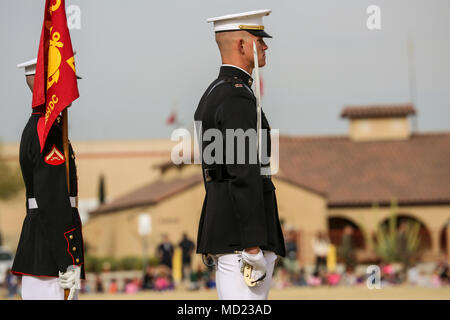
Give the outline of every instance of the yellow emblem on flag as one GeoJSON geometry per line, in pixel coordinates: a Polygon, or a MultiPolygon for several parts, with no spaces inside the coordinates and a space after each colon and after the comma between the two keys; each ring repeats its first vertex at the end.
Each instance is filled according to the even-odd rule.
{"type": "MultiPolygon", "coordinates": [[[[54,32],[51,37],[51,40],[49,40],[48,63],[47,76],[47,91],[53,84],[58,82],[60,73],[59,70],[62,58],[61,59],[61,54],[58,48],[61,48],[65,45],[61,42],[59,42],[60,38],[59,32],[54,32]]],[[[52,32],[53,27],[51,27],[49,32],[52,32]]]]}
{"type": "Polygon", "coordinates": [[[53,12],[59,9],[59,8],[61,4],[61,0],[56,0],[55,4],[51,5],[50,4],[49,11],[49,12],[51,16],[53,12]]]}
{"type": "Polygon", "coordinates": [[[71,67],[74,72],[75,73],[76,73],[75,64],[74,56],[72,56],[72,57],[66,60],[66,63],[71,67]]]}

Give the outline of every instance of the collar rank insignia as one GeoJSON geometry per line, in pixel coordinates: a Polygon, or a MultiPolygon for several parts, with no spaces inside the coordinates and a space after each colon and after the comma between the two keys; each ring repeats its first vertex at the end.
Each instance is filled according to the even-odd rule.
{"type": "Polygon", "coordinates": [[[236,88],[243,87],[243,85],[238,83],[236,83],[235,86],[236,88]]]}
{"type": "Polygon", "coordinates": [[[63,153],[57,149],[55,145],[54,144],[50,152],[46,155],[44,159],[47,164],[54,165],[59,165],[65,162],[65,159],[63,153]]]}

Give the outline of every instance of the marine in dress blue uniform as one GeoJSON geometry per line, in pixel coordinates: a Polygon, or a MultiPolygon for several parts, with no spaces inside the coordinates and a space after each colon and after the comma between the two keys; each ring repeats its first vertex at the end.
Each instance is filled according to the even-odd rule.
{"type": "MultiPolygon", "coordinates": [[[[251,138],[245,142],[245,163],[239,165],[235,148],[233,163],[226,163],[226,130],[230,129],[246,131],[257,128],[256,98],[251,88],[253,80],[250,74],[243,66],[239,57],[227,59],[227,55],[240,55],[235,52],[224,52],[230,50],[239,50],[239,41],[259,41],[263,38],[270,37],[264,30],[262,23],[262,17],[269,14],[271,10],[261,10],[207,19],[213,23],[223,62],[216,80],[211,83],[203,95],[193,118],[201,124],[202,133],[212,128],[220,130],[223,136],[224,156],[222,163],[207,164],[202,158],[202,166],[206,193],[199,223],[197,242],[197,253],[214,255],[217,265],[216,281],[220,299],[266,299],[267,297],[276,255],[285,256],[285,246],[279,219],[275,188],[270,176],[261,175],[260,163],[251,163],[251,138]],[[260,268],[265,277],[257,287],[250,288],[245,285],[241,270],[243,260],[250,264],[254,262],[255,269],[260,268]],[[222,48],[217,37],[225,37],[234,32],[242,32],[233,34],[228,48],[222,48]],[[249,248],[258,252],[249,255],[249,248]],[[247,39],[248,33],[253,36],[247,39]]],[[[262,111],[262,128],[270,132],[270,127],[266,117],[262,111]]],[[[271,141],[268,133],[267,145],[261,146],[270,155],[271,141]]],[[[214,141],[203,141],[201,147],[203,151],[214,141]]]]}
{"type": "MultiPolygon", "coordinates": [[[[46,279],[46,284],[53,282],[57,285],[60,273],[65,273],[69,266],[78,266],[81,279],[85,279],[84,262],[84,254],[82,230],[82,225],[76,203],[76,198],[78,194],[77,175],[74,150],[69,142],[69,158],[65,159],[63,149],[61,121],[59,116],[50,130],[42,152],[40,152],[40,145],[37,130],[37,124],[42,112],[34,109],[24,129],[21,137],[19,159],[26,190],[26,213],[12,268],[13,274],[31,278],[33,282],[38,284],[46,279]],[[70,195],[67,188],[65,162],[69,160],[70,170],[70,195]]],[[[30,89],[32,89],[34,80],[35,59],[18,66],[24,67],[30,89]]],[[[41,299],[60,299],[59,295],[46,292],[23,292],[24,299],[29,293],[32,298],[41,299]]],[[[64,293],[60,289],[58,293],[64,293]]]]}

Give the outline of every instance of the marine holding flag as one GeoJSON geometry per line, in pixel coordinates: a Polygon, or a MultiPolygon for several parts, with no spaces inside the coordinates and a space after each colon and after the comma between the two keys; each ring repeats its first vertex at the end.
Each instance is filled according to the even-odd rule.
{"type": "Polygon", "coordinates": [[[63,136],[64,127],[61,122],[60,113],[79,97],[75,70],[74,55],[67,23],[64,0],[46,0],[44,19],[37,58],[17,66],[24,67],[28,85],[33,92],[32,113],[23,131],[20,146],[20,164],[26,188],[26,207],[27,211],[11,273],[22,276],[22,299],[77,299],[77,291],[80,287],[80,279],[84,279],[84,252],[80,217],[77,208],[77,177],[74,152],[71,146],[63,136]]]}

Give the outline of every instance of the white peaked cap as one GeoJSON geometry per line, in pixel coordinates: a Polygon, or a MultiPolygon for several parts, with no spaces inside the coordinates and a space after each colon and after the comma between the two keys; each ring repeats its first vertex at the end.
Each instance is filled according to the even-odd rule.
{"type": "Polygon", "coordinates": [[[213,22],[214,26],[214,31],[217,32],[244,30],[249,32],[257,36],[266,37],[272,37],[264,31],[263,17],[269,15],[272,10],[268,9],[259,10],[246,12],[242,13],[231,14],[207,19],[207,23],[213,22]]]}
{"type": "Polygon", "coordinates": [[[17,65],[17,68],[24,68],[25,70],[25,75],[34,75],[36,71],[37,58],[34,58],[34,59],[27,61],[17,65]]]}
{"type": "MultiPolygon", "coordinates": [[[[25,75],[33,75],[37,72],[36,71],[37,58],[34,58],[34,59],[21,63],[17,65],[17,68],[24,68],[25,70],[25,75]]],[[[82,78],[77,75],[77,78],[80,79],[82,78]]],[[[74,51],[73,54],[76,55],[76,51],[74,51]]]]}

